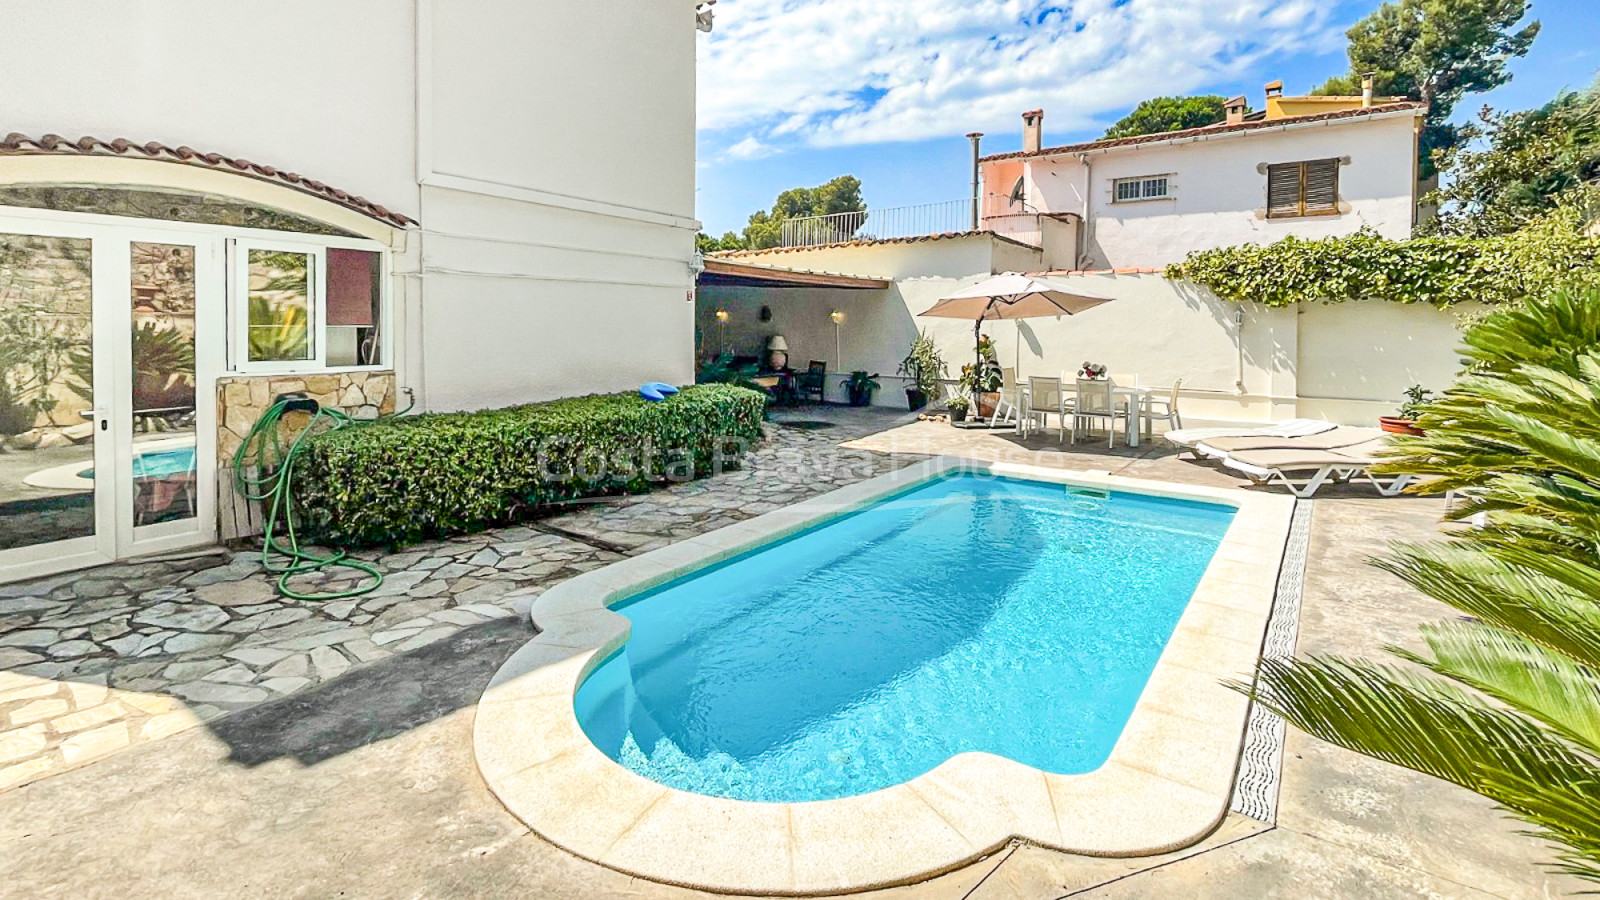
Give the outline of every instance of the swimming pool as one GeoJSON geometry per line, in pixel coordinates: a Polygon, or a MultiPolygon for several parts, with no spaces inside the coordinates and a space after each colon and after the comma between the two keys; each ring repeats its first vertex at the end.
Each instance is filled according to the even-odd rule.
{"type": "Polygon", "coordinates": [[[1081,854],[1117,856],[1164,854],[1210,835],[1228,812],[1250,705],[1224,682],[1250,678],[1259,655],[1294,506],[1293,498],[1029,466],[936,458],[584,573],[538,594],[529,613],[539,632],[497,670],[474,711],[474,759],[489,789],[522,823],[569,852],[639,877],[729,893],[814,893],[861,890],[918,880],[992,852],[1013,838],[1081,854]]]}
{"type": "MultiPolygon", "coordinates": [[[[185,475],[195,471],[197,453],[194,435],[188,435],[137,441],[132,446],[132,470],[136,480],[148,479],[153,480],[185,475]]],[[[93,445],[83,445],[77,449],[85,458],[33,472],[23,478],[25,484],[35,487],[63,490],[85,491],[94,489],[93,445]]]]}
{"type": "MultiPolygon", "coordinates": [[[[164,478],[174,475],[187,474],[194,470],[196,462],[196,450],[192,445],[168,450],[149,450],[137,453],[132,460],[134,478],[164,478]]],[[[92,481],[95,472],[92,466],[77,473],[78,477],[92,481]]]]}
{"type": "Polygon", "coordinates": [[[633,623],[629,640],[584,680],[576,695],[576,717],[598,748],[638,774],[680,790],[745,800],[801,802],[861,794],[910,780],[958,753],[983,750],[1059,775],[1093,771],[1109,757],[1146,681],[1235,511],[1217,504],[962,473],[937,479],[801,534],[662,585],[611,607],[633,623]]]}

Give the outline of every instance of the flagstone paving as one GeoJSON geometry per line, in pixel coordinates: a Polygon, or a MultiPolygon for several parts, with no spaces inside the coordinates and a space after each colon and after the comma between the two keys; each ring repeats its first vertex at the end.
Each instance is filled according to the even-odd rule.
{"type": "MultiPolygon", "coordinates": [[[[371,663],[351,663],[345,674],[153,744],[146,741],[99,762],[0,793],[0,898],[211,898],[244,892],[257,897],[506,897],[712,900],[712,895],[644,881],[583,861],[533,834],[492,796],[472,763],[475,706],[492,674],[535,630],[525,618],[496,618],[371,663]]],[[[1212,838],[1176,854],[1132,859],[1090,858],[1014,843],[983,860],[915,885],[852,896],[869,900],[1003,900],[1062,897],[1329,900],[1404,900],[1417,897],[1547,900],[1582,887],[1548,870],[1554,856],[1484,799],[1441,781],[1339,750],[1291,729],[1287,735],[1277,822],[1263,823],[1232,814],[1212,838]]],[[[1392,542],[1436,535],[1441,505],[1435,498],[1375,498],[1369,488],[1349,487],[1320,494],[1314,506],[1298,652],[1375,656],[1388,643],[1418,649],[1417,623],[1447,619],[1453,612],[1366,564],[1392,542]]],[[[715,518],[727,475],[650,496],[657,506],[595,507],[561,517],[563,527],[611,532],[617,543],[654,540],[644,522],[669,529],[685,525],[681,503],[705,508],[686,516],[715,518]]],[[[947,452],[1004,459],[1057,444],[1053,435],[1038,443],[917,424],[883,431],[863,443],[896,454],[947,452]]],[[[1056,455],[1057,464],[1167,481],[1239,485],[1217,467],[1181,461],[1159,446],[1107,453],[1103,447],[1056,455]]],[[[56,686],[5,702],[7,713],[38,699],[61,701],[28,714],[44,717],[9,730],[5,740],[32,761],[53,737],[48,723],[72,712],[73,699],[56,686]]],[[[428,549],[424,558],[446,557],[481,589],[505,581],[479,553],[501,537],[428,549]]],[[[346,654],[343,643],[292,651],[241,642],[232,648],[266,651],[240,659],[213,651],[204,659],[254,669],[303,655],[309,675],[272,676],[315,678],[314,650],[346,654]]],[[[766,458],[753,468],[854,465],[852,456],[822,454],[813,462],[766,458]]],[[[866,473],[841,471],[804,490],[819,490],[866,473]]],[[[69,627],[21,622],[10,631],[69,627]]],[[[797,437],[777,428],[770,449],[797,437]]],[[[681,852],[695,853],[694,834],[684,834],[681,852]]],[[[843,424],[824,441],[850,436],[843,424]]],[[[447,604],[426,618],[461,607],[447,604]]]]}
{"type": "MultiPolygon", "coordinates": [[[[385,573],[384,583],[372,593],[335,601],[298,601],[279,596],[254,551],[188,560],[112,566],[0,587],[0,791],[315,686],[360,667],[446,639],[473,625],[526,612],[534,597],[556,582],[618,559],[712,530],[913,461],[838,447],[839,442],[881,427],[894,418],[878,411],[829,412],[832,428],[810,429],[775,424],[742,469],[644,494],[579,505],[571,511],[533,523],[402,548],[399,552],[357,554],[385,573]]],[[[332,592],[358,583],[350,570],[334,570],[294,582],[303,591],[332,592]]]]}

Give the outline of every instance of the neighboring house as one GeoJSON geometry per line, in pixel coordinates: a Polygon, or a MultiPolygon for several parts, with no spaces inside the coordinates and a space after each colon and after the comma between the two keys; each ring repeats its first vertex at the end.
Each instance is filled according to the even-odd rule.
{"type": "Polygon", "coordinates": [[[97,1],[77,4],[28,3],[8,10],[0,44],[8,69],[0,106],[0,316],[28,327],[0,328],[0,579],[205,543],[247,527],[230,510],[227,457],[274,394],[297,389],[363,416],[413,404],[420,410],[466,410],[693,377],[695,47],[695,0],[623,0],[599,5],[507,0],[284,0],[271,4],[97,1]]]}
{"type": "MultiPolygon", "coordinates": [[[[1364,425],[1392,411],[1409,385],[1443,388],[1459,367],[1457,322],[1451,312],[1375,301],[1272,309],[1223,301],[1202,288],[1164,278],[1161,267],[1199,249],[1352,233],[1366,226],[1391,239],[1410,236],[1417,213],[1417,135],[1425,110],[1421,104],[1370,97],[1285,97],[1274,83],[1260,112],[1248,114],[1243,97],[1229,102],[1228,121],[1207,128],[1044,149],[1039,111],[1025,114],[1024,151],[983,157],[979,228],[972,228],[973,202],[949,203],[948,232],[920,235],[894,231],[897,221],[920,221],[888,209],[853,215],[852,226],[877,238],[716,255],[725,263],[888,280],[886,287],[792,285],[780,290],[758,284],[703,279],[697,305],[702,356],[725,351],[754,360],[779,335],[794,367],[825,361],[831,372],[877,372],[885,388],[874,401],[887,406],[904,402],[896,366],[919,329],[934,337],[955,376],[973,353],[971,323],[918,317],[943,295],[992,273],[1018,271],[1051,274],[1071,288],[1115,298],[1078,316],[985,324],[1003,365],[1029,375],[1070,377],[1084,361],[1104,362],[1115,376],[1151,387],[1182,380],[1185,419],[1266,420],[1305,415],[1364,425]]],[[[837,233],[837,219],[790,230],[799,235],[837,233]]],[[[842,398],[836,378],[829,383],[830,398],[842,398]]]]}
{"type": "MultiPolygon", "coordinates": [[[[1180,131],[1043,148],[1041,110],[1024,113],[1024,149],[982,158],[982,228],[1036,243],[1050,243],[1039,223],[1057,221],[1071,234],[1073,262],[1060,268],[1112,268],[1159,266],[1178,261],[1191,251],[1250,243],[1269,243],[1290,235],[1309,238],[1350,234],[1365,227],[1389,238],[1409,238],[1418,214],[1417,139],[1427,107],[1417,102],[1370,97],[1285,97],[1280,81],[1267,85],[1265,109],[1248,114],[1243,96],[1230,100],[1224,123],[1180,131]]],[[[1058,259],[1067,251],[1045,246],[1058,259]]]]}

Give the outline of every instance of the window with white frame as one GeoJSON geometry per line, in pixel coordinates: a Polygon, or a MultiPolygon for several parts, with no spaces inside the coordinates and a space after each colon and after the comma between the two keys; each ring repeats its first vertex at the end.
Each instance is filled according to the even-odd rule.
{"type": "Polygon", "coordinates": [[[1129,202],[1143,200],[1161,199],[1169,197],[1169,175],[1155,175],[1115,179],[1113,183],[1113,194],[1114,202],[1129,202]]]}
{"type": "Polygon", "coordinates": [[[386,364],[383,327],[386,317],[383,252],[368,246],[333,246],[292,241],[238,239],[230,247],[234,333],[234,369],[245,372],[300,372],[329,368],[374,367],[386,364]]]}

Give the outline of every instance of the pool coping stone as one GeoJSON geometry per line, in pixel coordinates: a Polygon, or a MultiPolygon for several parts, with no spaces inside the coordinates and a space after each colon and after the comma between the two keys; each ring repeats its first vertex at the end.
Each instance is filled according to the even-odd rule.
{"type": "Polygon", "coordinates": [[[712,891],[795,895],[864,890],[920,881],[982,857],[1014,839],[1079,854],[1115,857],[1154,855],[1191,846],[1214,831],[1227,814],[1251,704],[1221,682],[1252,678],[1272,608],[1279,567],[1295,504],[1291,497],[1152,481],[1088,472],[938,457],[573,577],[540,595],[529,614],[542,632],[503,663],[475,710],[474,753],[480,772],[496,797],[535,832],[580,857],[642,878],[712,891]],[[668,788],[628,770],[591,744],[578,722],[572,701],[579,683],[629,637],[629,620],[608,608],[614,602],[940,477],[961,471],[1215,503],[1237,510],[1106,763],[1090,773],[1057,776],[990,753],[965,752],[902,784],[848,798],[785,804],[717,798],[668,788]]]}

